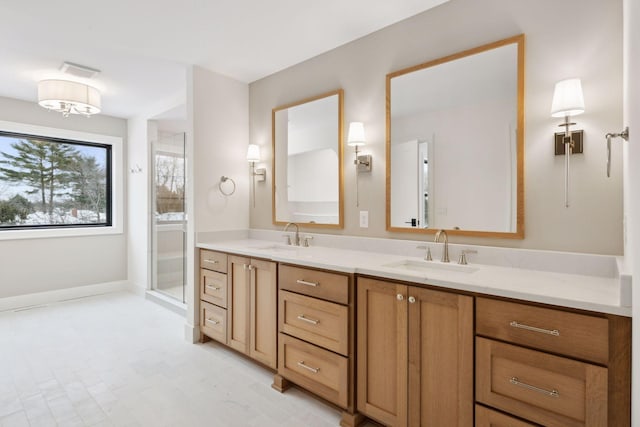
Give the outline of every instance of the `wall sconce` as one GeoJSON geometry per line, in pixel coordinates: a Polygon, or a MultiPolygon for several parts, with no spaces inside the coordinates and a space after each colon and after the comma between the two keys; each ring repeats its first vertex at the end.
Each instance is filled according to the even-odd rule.
{"type": "Polygon", "coordinates": [[[355,147],[355,158],[354,163],[356,166],[356,206],[359,207],[358,176],[360,172],[370,172],[372,163],[372,155],[359,155],[359,147],[365,145],[366,141],[364,129],[364,124],[361,122],[350,122],[348,132],[347,145],[355,147]]]}
{"type": "Polygon", "coordinates": [[[365,132],[364,131],[364,126],[362,122],[351,122],[349,125],[347,145],[355,147],[355,158],[354,163],[357,167],[357,172],[371,172],[371,167],[372,155],[359,155],[359,146],[362,146],[366,144],[365,132]]]}
{"type": "Polygon", "coordinates": [[[564,122],[558,126],[565,128],[565,131],[554,135],[555,151],[556,155],[565,154],[565,207],[569,207],[569,179],[570,159],[571,153],[583,153],[583,130],[571,132],[569,127],[577,123],[570,122],[569,117],[584,113],[584,102],[582,89],[580,79],[575,78],[560,81],[556,83],[552,102],[551,113],[551,117],[564,117],[564,122]]]}
{"type": "Polygon", "coordinates": [[[251,172],[251,176],[253,179],[252,191],[253,205],[255,208],[255,182],[262,182],[266,180],[266,168],[255,168],[255,163],[260,161],[260,149],[258,145],[254,144],[249,144],[248,146],[246,159],[250,164],[251,172]]]}

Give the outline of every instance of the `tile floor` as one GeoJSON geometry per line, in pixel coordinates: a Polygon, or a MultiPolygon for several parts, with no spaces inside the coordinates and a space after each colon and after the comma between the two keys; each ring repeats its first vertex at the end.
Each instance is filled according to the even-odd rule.
{"type": "Polygon", "coordinates": [[[190,344],[184,340],[184,320],[176,314],[138,296],[126,293],[113,293],[21,311],[0,313],[0,427],[27,426],[268,426],[339,426],[339,412],[295,388],[281,394],[270,388],[273,374],[216,343],[190,344]]]}

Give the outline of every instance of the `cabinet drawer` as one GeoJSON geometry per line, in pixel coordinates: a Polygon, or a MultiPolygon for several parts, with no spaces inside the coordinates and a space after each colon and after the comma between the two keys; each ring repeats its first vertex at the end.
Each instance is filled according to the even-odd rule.
{"type": "Polygon", "coordinates": [[[227,342],[227,310],[203,301],[200,301],[200,326],[203,333],[211,338],[226,344],[227,342]]]}
{"type": "Polygon", "coordinates": [[[609,345],[608,324],[608,319],[556,310],[484,298],[477,298],[476,309],[476,333],[482,335],[531,347],[590,361],[602,364],[608,364],[609,345]]]}
{"type": "Polygon", "coordinates": [[[280,331],[344,355],[348,355],[348,307],[333,303],[285,291],[280,291],[279,304],[279,327],[280,331]]]}
{"type": "Polygon", "coordinates": [[[279,374],[314,393],[342,407],[348,407],[348,359],[344,357],[280,333],[279,338],[279,374]]]}
{"type": "Polygon", "coordinates": [[[349,304],[349,277],[345,275],[334,273],[324,272],[316,270],[285,265],[279,265],[279,288],[343,304],[349,304]]]}
{"type": "Polygon", "coordinates": [[[476,398],[478,402],[497,408],[534,422],[549,426],[575,427],[580,426],[607,426],[607,388],[608,372],[605,368],[581,362],[483,338],[476,338],[476,398]]]}
{"type": "Polygon", "coordinates": [[[215,272],[201,268],[200,280],[201,286],[201,291],[200,293],[201,299],[224,308],[227,308],[227,275],[222,273],[215,272]]]}
{"type": "Polygon", "coordinates": [[[200,249],[200,267],[210,270],[217,271],[223,273],[227,273],[227,254],[203,249],[200,249]]]}
{"type": "Polygon", "coordinates": [[[536,427],[538,426],[512,417],[497,411],[485,407],[480,405],[475,405],[475,427],[536,427]]]}

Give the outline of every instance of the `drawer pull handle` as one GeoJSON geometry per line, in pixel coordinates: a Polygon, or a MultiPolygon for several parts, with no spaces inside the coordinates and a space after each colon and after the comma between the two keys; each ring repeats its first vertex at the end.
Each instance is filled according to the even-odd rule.
{"type": "Polygon", "coordinates": [[[300,367],[310,371],[314,373],[314,374],[319,372],[320,370],[320,368],[316,368],[306,365],[304,361],[300,361],[296,364],[300,367]]]}
{"type": "Polygon", "coordinates": [[[519,381],[517,377],[511,377],[510,382],[512,384],[526,389],[540,393],[546,395],[550,397],[555,397],[555,398],[559,397],[559,392],[555,389],[551,391],[527,384],[519,381]]]}
{"type": "Polygon", "coordinates": [[[212,285],[206,285],[206,288],[209,289],[216,291],[218,291],[222,289],[221,287],[216,287],[212,285]]]}
{"type": "Polygon", "coordinates": [[[218,260],[204,259],[205,264],[206,263],[217,264],[220,262],[218,260]]]}
{"type": "Polygon", "coordinates": [[[297,316],[297,319],[311,324],[316,325],[320,323],[320,321],[315,319],[308,318],[303,314],[297,316]]]}
{"type": "Polygon", "coordinates": [[[542,333],[547,334],[554,336],[560,336],[560,332],[557,329],[551,330],[539,328],[519,323],[516,321],[511,321],[510,324],[511,327],[523,329],[530,331],[542,333]]]}
{"type": "Polygon", "coordinates": [[[220,324],[220,321],[217,321],[213,319],[208,318],[207,317],[206,322],[211,323],[214,325],[216,325],[220,324]]]}
{"type": "Polygon", "coordinates": [[[295,283],[299,284],[314,287],[316,287],[320,284],[316,282],[311,282],[299,279],[295,281],[297,282],[295,283]]]}

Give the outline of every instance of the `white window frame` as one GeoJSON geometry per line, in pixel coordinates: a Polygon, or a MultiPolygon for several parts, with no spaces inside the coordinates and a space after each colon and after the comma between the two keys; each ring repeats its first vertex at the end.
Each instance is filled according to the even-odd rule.
{"type": "Polygon", "coordinates": [[[111,146],[111,181],[112,221],[111,226],[97,227],[75,227],[53,228],[23,229],[8,229],[0,230],[0,241],[7,240],[42,238],[52,238],[122,234],[124,219],[124,178],[123,139],[119,137],[27,124],[4,121],[0,121],[0,130],[21,134],[55,138],[81,142],[92,142],[111,146]]]}

